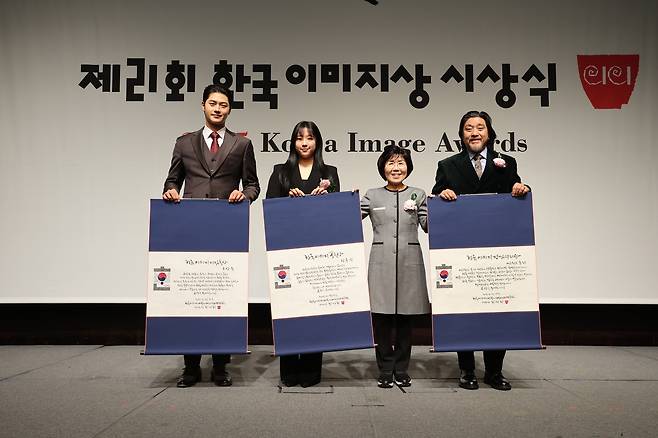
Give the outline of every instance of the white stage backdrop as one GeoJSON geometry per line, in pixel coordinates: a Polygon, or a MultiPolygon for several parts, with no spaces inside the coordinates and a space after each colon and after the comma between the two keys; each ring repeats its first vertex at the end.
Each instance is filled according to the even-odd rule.
{"type": "MultiPolygon", "coordinates": [[[[318,1],[27,1],[11,0],[0,2],[0,128],[2,133],[0,171],[6,188],[1,213],[0,302],[143,302],[147,260],[148,199],[160,196],[176,136],[202,127],[201,91],[214,78],[225,83],[228,68],[244,109],[234,109],[227,124],[235,131],[247,131],[254,144],[263,194],[274,163],[285,162],[291,128],[300,120],[316,120],[326,141],[325,161],[338,167],[343,189],[365,189],[383,184],[375,168],[379,146],[391,141],[413,148],[415,169],[407,183],[431,191],[437,162],[455,152],[459,117],[469,109],[488,110],[502,142],[495,147],[516,157],[523,180],[533,188],[540,301],[544,303],[658,303],[655,275],[658,252],[658,142],[656,134],[658,91],[658,8],[655,1],[482,1],[462,2],[381,0],[377,7],[360,0],[318,1]],[[624,55],[617,58],[586,55],[624,55]]],[[[268,289],[261,198],[251,211],[250,301],[266,302],[268,289]]],[[[367,245],[371,241],[370,222],[364,222],[367,245]]],[[[427,261],[427,238],[422,241],[427,261]]]]}

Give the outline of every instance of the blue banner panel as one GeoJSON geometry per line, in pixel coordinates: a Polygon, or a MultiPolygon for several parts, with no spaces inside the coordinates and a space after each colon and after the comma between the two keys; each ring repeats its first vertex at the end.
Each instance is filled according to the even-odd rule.
{"type": "Polygon", "coordinates": [[[438,352],[521,349],[542,349],[541,341],[539,312],[501,312],[499,313],[482,313],[433,315],[434,351],[438,352]]]}
{"type": "Polygon", "coordinates": [[[308,317],[277,319],[273,320],[275,355],[283,355],[356,349],[373,348],[373,339],[371,317],[370,311],[308,317]]]}
{"type": "Polygon", "coordinates": [[[360,200],[358,192],[340,192],[317,196],[307,196],[299,198],[282,198],[264,199],[263,204],[266,239],[266,247],[268,251],[362,242],[363,238],[360,209],[360,200]]]}
{"type": "Polygon", "coordinates": [[[429,231],[429,249],[524,246],[530,246],[535,244],[532,201],[532,192],[521,198],[516,198],[508,194],[474,195],[461,195],[454,201],[445,201],[438,196],[428,199],[429,231]]]}
{"type": "Polygon", "coordinates": [[[246,317],[147,317],[146,326],[146,342],[144,354],[151,355],[164,354],[243,354],[248,352],[247,337],[248,322],[246,317]]]}
{"type": "Polygon", "coordinates": [[[163,200],[150,199],[149,251],[186,252],[249,252],[249,203],[245,201],[238,203],[229,203],[225,200],[206,200],[184,199],[179,203],[170,203],[163,200]]]}

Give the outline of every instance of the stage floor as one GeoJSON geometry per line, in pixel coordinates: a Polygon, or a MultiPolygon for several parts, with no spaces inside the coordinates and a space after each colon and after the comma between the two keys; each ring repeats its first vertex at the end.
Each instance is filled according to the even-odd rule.
{"type": "Polygon", "coordinates": [[[373,350],[324,353],[323,383],[310,389],[278,387],[278,359],[271,356],[271,346],[253,346],[251,355],[235,356],[229,366],[235,386],[220,389],[209,382],[210,373],[209,356],[202,361],[204,381],[191,388],[179,389],[174,385],[182,367],[182,358],[174,356],[141,356],[139,346],[0,346],[0,437],[216,437],[341,436],[350,437],[448,437],[457,436],[512,437],[650,437],[658,435],[658,347],[550,347],[542,351],[508,351],[503,372],[514,386],[511,392],[496,391],[482,383],[482,354],[476,353],[480,390],[470,392],[457,387],[458,368],[455,353],[429,353],[429,347],[414,347],[410,372],[414,382],[411,388],[379,389],[375,383],[377,373],[373,350]]]}

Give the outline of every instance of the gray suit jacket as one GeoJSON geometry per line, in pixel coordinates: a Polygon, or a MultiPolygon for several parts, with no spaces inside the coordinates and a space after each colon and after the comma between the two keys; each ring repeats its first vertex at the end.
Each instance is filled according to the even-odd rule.
{"type": "Polygon", "coordinates": [[[227,129],[223,143],[214,161],[206,159],[208,148],[203,138],[202,129],[186,134],[178,138],[174,147],[170,169],[164,184],[163,193],[170,189],[174,188],[180,193],[184,183],[184,198],[214,198],[227,199],[233,190],[239,190],[240,180],[242,183],[244,196],[251,202],[255,200],[260,192],[260,188],[258,180],[253,145],[249,139],[235,134],[227,129]]]}
{"type": "Polygon", "coordinates": [[[372,312],[388,314],[421,314],[430,312],[422,252],[418,239],[418,225],[427,233],[427,217],[426,194],[422,189],[411,187],[399,192],[390,191],[383,187],[368,190],[361,201],[362,219],[369,215],[373,228],[373,243],[370,254],[368,273],[371,307],[372,312]],[[408,211],[404,209],[404,202],[412,199],[418,210],[408,211]]]}

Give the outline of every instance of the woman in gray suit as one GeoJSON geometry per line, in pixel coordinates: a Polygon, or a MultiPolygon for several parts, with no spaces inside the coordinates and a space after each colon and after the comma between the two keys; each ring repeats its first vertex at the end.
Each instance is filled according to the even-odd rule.
{"type": "Polygon", "coordinates": [[[418,239],[418,225],[427,233],[427,216],[426,193],[421,189],[405,185],[404,181],[413,169],[410,151],[396,146],[387,146],[376,163],[380,174],[387,186],[368,190],[361,201],[362,219],[369,215],[373,228],[373,241],[369,259],[368,278],[376,351],[376,358],[379,370],[378,387],[391,388],[394,383],[402,387],[411,386],[411,379],[407,371],[411,353],[411,335],[412,315],[430,313],[422,251],[418,239]]]}

